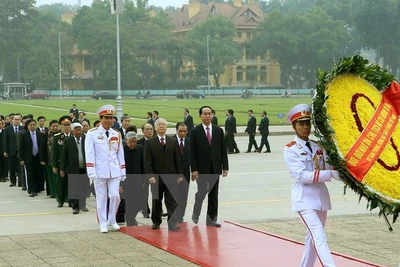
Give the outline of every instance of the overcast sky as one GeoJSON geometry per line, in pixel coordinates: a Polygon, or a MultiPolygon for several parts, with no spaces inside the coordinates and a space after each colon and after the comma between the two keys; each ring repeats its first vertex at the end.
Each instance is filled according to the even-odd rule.
{"type": "MultiPolygon", "coordinates": [[[[149,0],[149,5],[151,5],[160,6],[164,8],[167,6],[171,6],[180,7],[184,4],[188,3],[188,0],[149,0]]],[[[70,5],[74,5],[78,3],[78,0],[36,0],[36,5],[38,6],[46,4],[61,3],[69,4],[70,5]]],[[[87,5],[91,6],[92,0],[81,0],[82,5],[87,5]]]]}

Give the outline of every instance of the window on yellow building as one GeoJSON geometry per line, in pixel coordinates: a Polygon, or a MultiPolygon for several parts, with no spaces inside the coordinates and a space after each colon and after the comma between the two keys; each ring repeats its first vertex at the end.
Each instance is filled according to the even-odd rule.
{"type": "Polygon", "coordinates": [[[249,66],[251,67],[247,67],[246,72],[248,82],[249,81],[256,81],[257,79],[257,67],[253,66],[249,66]]]}
{"type": "Polygon", "coordinates": [[[252,33],[249,31],[246,32],[247,38],[247,39],[251,39],[252,37],[252,33]]]}
{"type": "Polygon", "coordinates": [[[262,66],[260,70],[261,74],[260,72],[260,80],[263,81],[267,81],[267,70],[266,66],[262,66]]]}
{"type": "Polygon", "coordinates": [[[89,56],[85,56],[84,59],[84,68],[85,72],[91,72],[92,70],[92,58],[89,56]]]}
{"type": "Polygon", "coordinates": [[[239,66],[237,67],[237,71],[236,75],[237,77],[237,81],[243,81],[243,67],[239,66]]]}

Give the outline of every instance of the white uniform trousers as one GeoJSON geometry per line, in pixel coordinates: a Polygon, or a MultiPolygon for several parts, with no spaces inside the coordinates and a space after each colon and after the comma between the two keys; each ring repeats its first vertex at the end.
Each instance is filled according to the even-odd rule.
{"type": "Polygon", "coordinates": [[[116,223],[116,215],[120,202],[119,187],[121,178],[97,178],[94,182],[96,197],[97,214],[99,223],[101,228],[108,228],[108,223],[112,224],[116,223]],[[107,199],[109,199],[108,221],[107,218],[107,199]]]}
{"type": "Polygon", "coordinates": [[[327,211],[309,210],[305,210],[299,212],[300,217],[307,229],[305,240],[305,247],[301,263],[301,267],[313,267],[317,257],[323,267],[334,267],[336,266],[327,243],[327,240],[324,228],[327,216],[327,211]]]}

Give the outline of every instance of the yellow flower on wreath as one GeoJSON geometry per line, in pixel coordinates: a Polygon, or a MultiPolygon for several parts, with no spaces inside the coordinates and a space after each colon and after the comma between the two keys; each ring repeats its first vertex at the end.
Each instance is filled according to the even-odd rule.
{"type": "MultiPolygon", "coordinates": [[[[382,99],[382,94],[372,85],[368,81],[351,74],[348,74],[335,77],[327,86],[325,94],[329,97],[326,102],[327,114],[329,122],[335,133],[335,143],[343,159],[347,155],[360,135],[360,129],[357,124],[356,119],[363,129],[372,118],[376,110],[382,99]],[[354,96],[363,96],[358,98],[354,102],[354,96]]],[[[400,164],[399,160],[400,142],[400,126],[397,119],[396,121],[397,125],[392,135],[392,140],[387,143],[378,158],[381,162],[375,161],[364,177],[362,181],[368,191],[375,193],[390,202],[395,203],[400,203],[400,168],[394,168],[400,164]]]]}

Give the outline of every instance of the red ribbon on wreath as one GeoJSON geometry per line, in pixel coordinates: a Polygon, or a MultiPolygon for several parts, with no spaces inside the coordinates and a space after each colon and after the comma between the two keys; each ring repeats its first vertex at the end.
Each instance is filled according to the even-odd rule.
{"type": "MultiPolygon", "coordinates": [[[[347,153],[345,157],[347,164],[347,168],[354,178],[361,182],[376,161],[378,160],[380,164],[384,165],[383,161],[378,158],[390,140],[397,153],[398,161],[400,156],[394,143],[391,137],[397,125],[400,112],[400,85],[393,81],[389,87],[383,92],[381,101],[376,109],[374,114],[366,126],[363,128],[359,119],[356,106],[356,103],[359,98],[366,98],[375,109],[374,103],[364,94],[355,94],[353,97],[351,107],[357,125],[360,131],[360,135],[347,153]]],[[[390,169],[398,169],[400,166],[400,162],[394,167],[386,167],[390,169]]]]}

